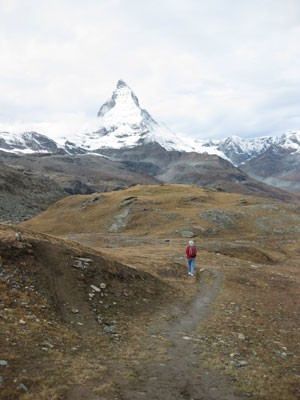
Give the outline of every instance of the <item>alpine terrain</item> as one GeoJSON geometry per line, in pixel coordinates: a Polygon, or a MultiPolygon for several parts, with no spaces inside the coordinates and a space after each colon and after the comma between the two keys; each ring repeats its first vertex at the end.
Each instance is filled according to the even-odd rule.
{"type": "Polygon", "coordinates": [[[299,350],[300,264],[300,211],[298,195],[257,180],[261,179],[279,186],[291,184],[298,179],[298,132],[290,132],[279,138],[241,139],[234,137],[219,141],[186,140],[173,133],[141,107],[137,97],[125,82],[119,81],[110,99],[99,108],[95,130],[52,138],[36,132],[16,133],[3,132],[0,136],[0,357],[0,400],[180,400],[184,399],[227,400],[298,400],[300,389],[299,350]],[[190,239],[195,241],[197,252],[194,276],[188,275],[186,256],[190,239]]]}
{"type": "Polygon", "coordinates": [[[300,390],[299,367],[300,248],[299,205],[266,198],[231,193],[190,185],[151,184],[132,186],[123,190],[85,195],[73,195],[58,201],[37,216],[18,225],[0,225],[0,400],[137,400],[141,399],[270,400],[275,399],[298,400],[300,390]],[[194,277],[188,276],[185,249],[192,237],[198,250],[194,277]]]}
{"type": "MultiPolygon", "coordinates": [[[[49,181],[49,200],[45,199],[44,204],[50,204],[52,197],[51,189],[58,186],[62,191],[61,197],[71,194],[86,194],[121,189],[133,184],[178,183],[199,185],[244,194],[252,194],[290,201],[297,201],[298,197],[279,188],[283,187],[287,190],[297,191],[299,146],[298,133],[286,133],[281,139],[269,137],[249,140],[233,137],[220,141],[202,141],[183,138],[173,133],[162,124],[157,122],[147,111],[140,107],[138,98],[124,81],[119,80],[111,98],[101,106],[97,115],[97,129],[71,135],[51,138],[36,132],[14,133],[0,132],[0,160],[6,165],[15,167],[24,173],[37,179],[49,181]]],[[[23,212],[19,212],[19,220],[24,220],[23,212]]],[[[13,203],[6,202],[7,205],[13,207],[13,203]]],[[[7,220],[6,216],[1,216],[2,220],[7,220]]],[[[2,186],[3,196],[6,192],[2,186]]],[[[34,215],[28,212],[28,217],[34,215]]]]}

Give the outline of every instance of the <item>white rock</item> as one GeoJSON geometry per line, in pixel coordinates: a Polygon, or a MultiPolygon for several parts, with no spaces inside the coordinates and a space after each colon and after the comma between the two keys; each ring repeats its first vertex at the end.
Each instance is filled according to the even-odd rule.
{"type": "Polygon", "coordinates": [[[99,288],[94,285],[90,285],[90,286],[92,289],[93,290],[98,293],[101,291],[99,288]]]}
{"type": "Polygon", "coordinates": [[[94,260],[91,259],[85,258],[78,258],[78,260],[83,262],[86,263],[90,263],[94,260]]]}

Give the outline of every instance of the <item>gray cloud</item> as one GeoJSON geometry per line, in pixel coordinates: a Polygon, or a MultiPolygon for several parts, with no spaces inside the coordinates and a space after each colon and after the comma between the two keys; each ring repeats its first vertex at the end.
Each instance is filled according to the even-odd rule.
{"type": "Polygon", "coordinates": [[[300,4],[298,0],[249,1],[239,0],[154,0],[150,2],[138,0],[53,0],[49,2],[34,0],[0,0],[0,129],[11,123],[15,126],[40,126],[49,129],[56,124],[66,130],[80,130],[86,119],[95,115],[100,106],[111,94],[118,79],[123,78],[136,93],[142,105],[156,118],[165,123],[174,131],[200,138],[220,138],[233,134],[247,137],[274,134],[290,129],[300,129],[299,113],[300,65],[300,4]]]}

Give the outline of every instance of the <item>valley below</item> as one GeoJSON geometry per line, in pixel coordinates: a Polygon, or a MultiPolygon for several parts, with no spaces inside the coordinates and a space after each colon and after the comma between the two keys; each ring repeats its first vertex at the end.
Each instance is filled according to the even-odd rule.
{"type": "Polygon", "coordinates": [[[159,184],[147,186],[133,186],[124,190],[63,198],[35,217],[18,225],[1,225],[0,312],[0,398],[33,400],[84,399],[275,399],[297,400],[300,392],[299,346],[300,266],[300,204],[259,197],[224,192],[200,186],[159,184]],[[198,249],[195,278],[188,276],[184,249],[192,237],[198,249]],[[25,241],[17,242],[14,234],[21,231],[25,241]]]}

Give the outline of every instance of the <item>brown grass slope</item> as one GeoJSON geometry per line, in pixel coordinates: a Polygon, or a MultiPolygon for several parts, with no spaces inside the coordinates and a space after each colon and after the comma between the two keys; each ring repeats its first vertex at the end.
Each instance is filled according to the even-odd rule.
{"type": "Polygon", "coordinates": [[[278,201],[248,196],[242,198],[239,194],[226,193],[196,186],[184,185],[154,185],[150,186],[134,186],[122,191],[84,196],[74,196],[63,199],[49,207],[45,212],[21,225],[25,228],[61,236],[80,235],[90,238],[94,235],[114,236],[121,233],[134,236],[142,236],[151,238],[164,237],[181,237],[184,231],[192,232],[195,237],[212,237],[237,236],[245,234],[254,236],[259,234],[272,233],[298,232],[300,220],[300,210],[298,205],[282,203],[278,201]]]}
{"type": "MultiPolygon", "coordinates": [[[[187,280],[184,253],[187,240],[186,232],[192,233],[198,247],[197,274],[201,276],[199,268],[212,268],[222,273],[223,281],[219,294],[211,310],[210,317],[200,323],[196,332],[190,333],[194,341],[194,354],[198,354],[198,362],[227,376],[250,396],[255,395],[263,399],[298,400],[300,391],[299,348],[300,332],[299,328],[300,286],[300,213],[299,206],[268,199],[221,192],[188,185],[134,186],[123,191],[98,195],[80,196],[63,199],[35,218],[21,225],[20,229],[27,228],[71,239],[99,250],[108,257],[112,256],[140,271],[147,272],[176,288],[176,297],[193,293],[198,284],[194,281],[187,280]]],[[[146,327],[137,322],[131,332],[130,348],[121,345],[118,362],[121,371],[126,370],[125,380],[138,379],[138,371],[153,358],[153,350],[160,354],[162,362],[168,355],[166,344],[162,338],[158,348],[151,348],[151,354],[145,349],[146,327]]],[[[152,313],[151,307],[145,306],[145,313],[152,313]]]]}
{"type": "Polygon", "coordinates": [[[85,387],[85,395],[95,398],[90,392],[89,387],[100,389],[94,381],[87,385],[85,375],[100,377],[108,385],[110,373],[103,364],[111,355],[111,344],[120,342],[126,336],[132,322],[136,323],[145,313],[145,303],[153,310],[158,308],[163,299],[172,296],[173,290],[170,286],[146,272],[133,269],[82,245],[23,230],[25,241],[20,243],[15,241],[16,228],[0,224],[0,346],[1,352],[0,359],[6,361],[8,365],[0,365],[0,399],[76,399],[83,382],[85,387]],[[91,260],[82,264],[82,268],[78,268],[78,257],[91,260]],[[105,328],[114,330],[113,338],[105,332],[105,328]],[[73,397],[72,393],[74,387],[78,389],[73,397]],[[99,290],[94,291],[92,285],[96,286],[99,290]]]}

